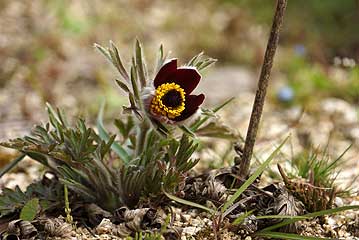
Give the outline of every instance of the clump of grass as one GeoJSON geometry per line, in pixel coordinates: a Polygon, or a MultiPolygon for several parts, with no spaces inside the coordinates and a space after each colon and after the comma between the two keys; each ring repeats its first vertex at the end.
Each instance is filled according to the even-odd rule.
{"type": "Polygon", "coordinates": [[[300,153],[291,160],[291,164],[294,168],[294,170],[291,174],[292,177],[300,177],[307,180],[311,184],[318,187],[331,188],[335,188],[335,181],[340,173],[340,167],[344,160],[343,158],[345,154],[350,148],[351,146],[347,147],[338,157],[332,157],[329,153],[328,148],[329,150],[328,144],[323,150],[319,147],[312,147],[308,150],[305,150],[300,153]]]}
{"type": "Polygon", "coordinates": [[[312,212],[324,210],[332,208],[335,197],[339,194],[346,192],[346,190],[340,190],[336,183],[336,180],[340,172],[340,166],[342,163],[344,154],[349,150],[350,146],[342,153],[337,157],[334,158],[328,153],[328,145],[324,149],[311,147],[308,151],[303,151],[292,159],[291,163],[294,169],[289,175],[289,178],[283,169],[278,163],[278,168],[281,175],[288,190],[297,198],[302,201],[308,211],[312,212]]]}

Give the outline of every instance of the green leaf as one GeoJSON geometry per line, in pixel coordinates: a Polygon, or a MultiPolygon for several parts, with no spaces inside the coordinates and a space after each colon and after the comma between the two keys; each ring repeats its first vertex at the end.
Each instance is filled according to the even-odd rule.
{"type": "Polygon", "coordinates": [[[106,59],[112,63],[112,59],[110,54],[109,54],[108,50],[103,47],[100,45],[96,43],[95,42],[94,47],[100,51],[106,58],[106,59]]]}
{"type": "Polygon", "coordinates": [[[217,59],[209,58],[205,56],[203,52],[200,52],[200,53],[194,56],[187,64],[187,66],[191,66],[197,68],[198,71],[202,70],[211,65],[217,61],[217,59]]]}
{"type": "Polygon", "coordinates": [[[130,91],[127,85],[121,81],[117,79],[115,80],[118,86],[123,90],[128,93],[130,92],[130,91]]]}
{"type": "Polygon", "coordinates": [[[114,43],[111,40],[110,43],[111,50],[109,51],[111,56],[112,56],[112,60],[115,64],[115,66],[126,81],[129,81],[129,77],[127,72],[123,64],[118,50],[114,43]]]}
{"type": "Polygon", "coordinates": [[[198,70],[199,71],[204,69],[210,66],[216,62],[217,62],[217,59],[209,58],[204,61],[200,63],[196,66],[198,70]]]}
{"type": "Polygon", "coordinates": [[[137,78],[136,69],[138,69],[134,66],[132,66],[130,72],[131,70],[130,77],[131,83],[133,91],[133,94],[137,101],[140,101],[139,88],[138,89],[137,78]]]}
{"type": "Polygon", "coordinates": [[[157,131],[161,134],[165,136],[167,136],[169,134],[170,130],[164,125],[159,121],[155,121],[157,122],[154,122],[154,124],[156,128],[157,131]]]}
{"type": "Polygon", "coordinates": [[[146,77],[145,64],[144,62],[142,49],[141,44],[137,38],[136,40],[135,48],[136,60],[136,64],[138,72],[138,74],[141,84],[142,87],[145,87],[146,85],[146,77]]]}
{"type": "Polygon", "coordinates": [[[190,131],[192,130],[184,125],[179,126],[179,128],[185,133],[192,137],[195,137],[196,136],[194,132],[192,131],[190,131]]]}
{"type": "MultiPolygon", "coordinates": [[[[103,122],[103,113],[105,105],[104,103],[103,103],[100,108],[100,109],[97,120],[97,126],[99,133],[100,138],[105,141],[108,142],[110,138],[110,135],[109,135],[104,127],[103,122]]],[[[116,142],[113,142],[111,146],[111,148],[124,162],[126,165],[130,160],[130,156],[124,148],[116,142]]]]}
{"type": "Polygon", "coordinates": [[[204,54],[203,50],[202,52],[201,52],[193,57],[187,64],[189,66],[195,66],[197,63],[198,59],[202,57],[204,54]]]}
{"type": "Polygon", "coordinates": [[[122,77],[127,81],[129,81],[129,77],[127,72],[123,64],[118,50],[114,43],[111,40],[110,43],[110,49],[107,49],[96,43],[95,42],[94,47],[100,51],[106,58],[111,63],[112,63],[114,67],[118,70],[122,77]]]}
{"type": "Polygon", "coordinates": [[[161,44],[158,51],[157,59],[157,63],[155,71],[155,73],[157,73],[161,67],[162,67],[166,59],[166,55],[165,57],[164,54],[163,45],[161,44]]]}
{"type": "Polygon", "coordinates": [[[195,203],[190,201],[179,198],[175,196],[164,191],[163,192],[166,196],[172,200],[180,203],[186,205],[202,209],[209,212],[209,213],[214,214],[216,211],[200,204],[195,203]]]}
{"type": "Polygon", "coordinates": [[[19,209],[23,207],[28,200],[29,199],[25,193],[21,191],[21,190],[17,185],[14,190],[6,188],[2,189],[2,193],[0,196],[0,218],[19,211],[19,209]]]}
{"type": "Polygon", "coordinates": [[[250,186],[265,169],[269,164],[272,160],[277,154],[285,143],[289,137],[289,135],[272,153],[257,169],[242,185],[233,195],[223,206],[222,208],[222,212],[225,212],[229,206],[233,204],[236,199],[250,186]]]}
{"type": "MultiPolygon", "coordinates": [[[[198,119],[194,124],[190,127],[193,132],[194,132],[208,120],[211,117],[207,116],[206,117],[198,119]]],[[[233,97],[229,99],[222,104],[216,107],[212,110],[214,114],[220,110],[231,102],[236,98],[233,97]]]]}
{"type": "Polygon", "coordinates": [[[326,238],[310,237],[300,235],[296,234],[285,233],[277,232],[259,232],[261,233],[256,233],[257,236],[272,238],[286,239],[289,240],[317,240],[319,239],[330,240],[330,238],[326,238]]]}
{"type": "Polygon", "coordinates": [[[250,210],[250,211],[244,213],[234,220],[232,224],[235,225],[241,224],[245,219],[246,218],[254,212],[254,210],[250,210]]]}
{"type": "Polygon", "coordinates": [[[30,200],[24,205],[24,206],[21,211],[20,215],[20,219],[24,220],[25,221],[30,221],[34,220],[36,216],[39,209],[39,200],[38,198],[34,198],[30,200]]]}
{"type": "Polygon", "coordinates": [[[120,133],[123,138],[122,142],[125,143],[125,142],[130,136],[130,134],[133,129],[135,125],[135,124],[133,120],[133,116],[132,115],[128,115],[127,117],[127,121],[126,122],[121,119],[115,119],[114,122],[115,126],[116,126],[120,133]]]}
{"type": "Polygon", "coordinates": [[[135,98],[135,96],[131,93],[129,93],[129,97],[130,105],[132,107],[129,107],[133,110],[137,109],[135,98]]]}
{"type": "Polygon", "coordinates": [[[307,214],[301,216],[299,216],[303,218],[297,219],[288,219],[283,221],[279,223],[268,227],[261,230],[260,232],[265,232],[285,226],[296,222],[301,220],[310,218],[322,216],[344,211],[352,209],[359,209],[359,205],[355,205],[353,206],[345,206],[337,208],[320,211],[307,214]]]}

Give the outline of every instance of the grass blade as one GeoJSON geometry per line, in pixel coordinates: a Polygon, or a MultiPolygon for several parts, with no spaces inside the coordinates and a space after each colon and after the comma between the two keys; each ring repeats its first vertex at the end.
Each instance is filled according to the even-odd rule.
{"type": "Polygon", "coordinates": [[[279,228],[280,227],[297,222],[298,221],[305,219],[316,217],[327,215],[352,209],[359,209],[359,205],[356,205],[352,206],[347,206],[331,209],[315,212],[299,216],[303,218],[301,219],[288,219],[283,221],[279,223],[268,227],[261,230],[260,232],[264,232],[279,228]]]}
{"type": "Polygon", "coordinates": [[[0,174],[0,178],[5,174],[15,167],[26,155],[27,154],[21,154],[21,155],[17,157],[17,158],[10,162],[3,168],[1,169],[0,174]]]}
{"type": "Polygon", "coordinates": [[[261,233],[256,233],[257,236],[272,238],[286,239],[289,240],[317,240],[319,239],[330,240],[330,238],[323,238],[313,237],[303,236],[296,234],[285,233],[277,232],[259,232],[261,233]]]}
{"type": "Polygon", "coordinates": [[[245,219],[246,218],[251,215],[254,211],[255,210],[251,210],[249,211],[244,213],[234,220],[232,224],[234,225],[238,225],[242,223],[245,219]]]}
{"type": "Polygon", "coordinates": [[[257,169],[242,185],[233,195],[223,206],[222,208],[222,212],[225,212],[228,208],[229,206],[233,204],[236,199],[249,187],[264,170],[269,164],[272,160],[277,154],[285,143],[289,137],[289,135],[272,153],[257,169]]]}
{"type": "Polygon", "coordinates": [[[213,109],[214,114],[215,113],[222,109],[224,107],[235,99],[235,97],[231,97],[231,98],[227,100],[222,104],[213,109]]]}
{"type": "Polygon", "coordinates": [[[182,204],[197,208],[199,208],[206,211],[211,212],[209,213],[214,214],[216,211],[200,204],[195,203],[190,201],[179,198],[173,195],[168,193],[163,190],[163,192],[166,196],[172,200],[182,204]]]}

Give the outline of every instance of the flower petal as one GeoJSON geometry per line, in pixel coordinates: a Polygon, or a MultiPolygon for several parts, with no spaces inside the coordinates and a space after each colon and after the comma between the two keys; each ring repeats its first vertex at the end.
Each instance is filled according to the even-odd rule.
{"type": "Polygon", "coordinates": [[[199,107],[203,102],[205,98],[205,95],[203,94],[199,94],[201,95],[192,95],[186,96],[186,102],[185,109],[181,114],[181,115],[173,119],[175,121],[182,121],[188,118],[194,114],[197,111],[199,107]]]}
{"type": "Polygon", "coordinates": [[[190,94],[196,87],[200,81],[201,80],[201,76],[197,69],[193,67],[179,67],[176,72],[173,72],[169,77],[168,75],[169,81],[174,82],[182,87],[186,93],[186,94],[190,94]]]}
{"type": "Polygon", "coordinates": [[[168,77],[177,71],[177,59],[171,59],[165,63],[160,69],[157,74],[154,80],[154,84],[155,88],[156,88],[165,83],[172,80],[168,77]]]}

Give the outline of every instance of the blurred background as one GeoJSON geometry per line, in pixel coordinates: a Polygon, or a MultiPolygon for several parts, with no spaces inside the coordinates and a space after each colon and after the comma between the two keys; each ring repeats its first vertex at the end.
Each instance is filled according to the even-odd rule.
{"type": "MultiPolygon", "coordinates": [[[[129,62],[136,37],[143,43],[149,68],[153,67],[159,45],[163,43],[166,51],[172,50],[171,56],[178,57],[183,64],[200,51],[219,60],[216,65],[205,73],[199,89],[207,94],[206,106],[212,106],[233,95],[242,101],[230,109],[228,116],[242,117],[244,130],[248,120],[254,92],[262,61],[276,1],[250,0],[183,0],[179,1],[157,0],[76,0],[34,0],[30,1],[12,0],[0,0],[0,140],[19,136],[23,130],[27,130],[35,123],[46,119],[44,103],[49,102],[66,110],[71,115],[82,114],[91,121],[95,118],[101,101],[104,97],[108,104],[108,114],[118,115],[125,100],[114,83],[116,72],[93,47],[94,42],[107,46],[109,40],[113,40],[118,46],[125,61],[129,62]]],[[[343,111],[343,104],[354,112],[350,115],[355,124],[358,118],[359,90],[359,36],[358,26],[359,18],[359,0],[334,0],[301,2],[303,1],[289,1],[271,80],[268,101],[274,109],[286,111],[296,106],[309,112],[322,109],[321,99],[330,99],[329,108],[343,111]]]]}

